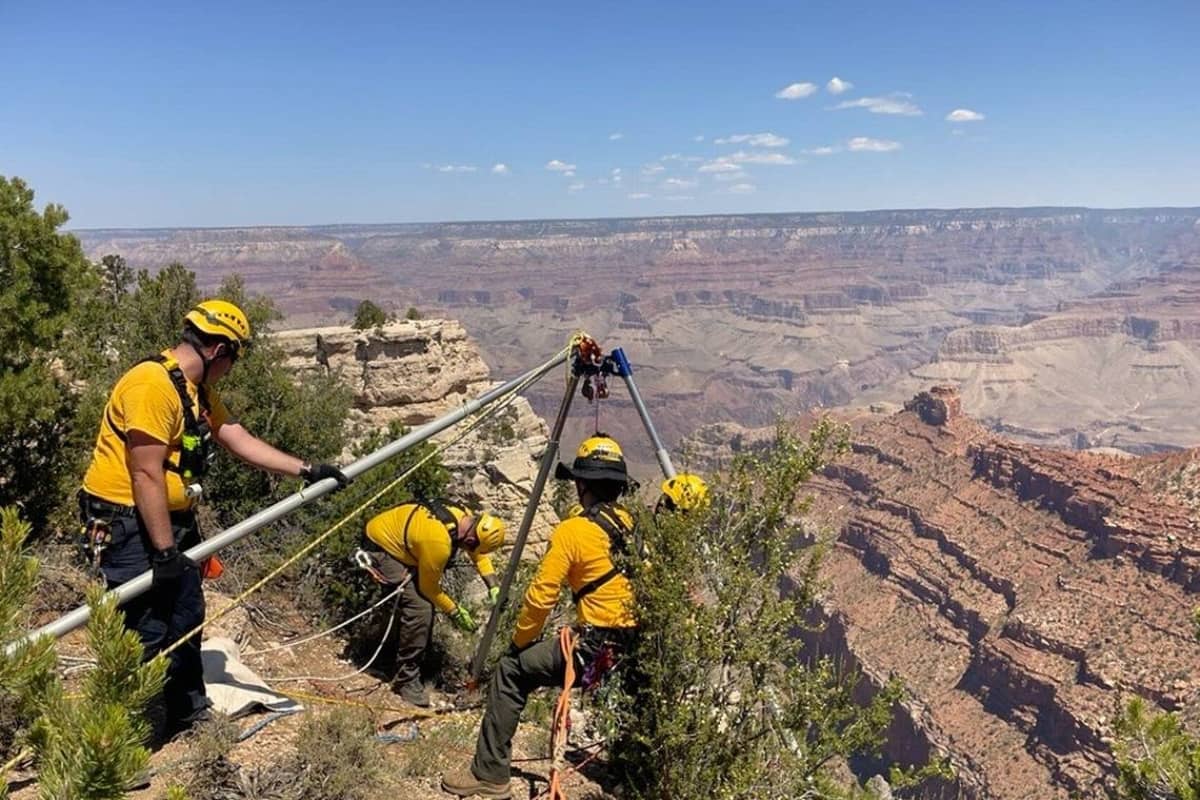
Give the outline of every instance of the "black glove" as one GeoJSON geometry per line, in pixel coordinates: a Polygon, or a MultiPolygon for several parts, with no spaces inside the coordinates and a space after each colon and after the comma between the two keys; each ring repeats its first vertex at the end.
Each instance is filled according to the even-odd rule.
{"type": "Polygon", "coordinates": [[[152,575],[152,590],[176,585],[188,569],[197,569],[196,563],[186,555],[180,552],[177,547],[173,546],[165,550],[159,551],[151,557],[152,575]]]}
{"type": "Polygon", "coordinates": [[[344,488],[348,485],[349,479],[337,465],[328,463],[314,464],[305,464],[301,467],[300,476],[309,486],[327,478],[333,478],[337,481],[339,489],[344,488]]]}

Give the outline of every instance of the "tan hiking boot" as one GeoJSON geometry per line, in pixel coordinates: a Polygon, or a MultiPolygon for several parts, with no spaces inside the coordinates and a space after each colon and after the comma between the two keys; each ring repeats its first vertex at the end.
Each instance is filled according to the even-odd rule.
{"type": "Polygon", "coordinates": [[[475,796],[505,800],[511,797],[510,785],[508,781],[501,783],[480,780],[476,777],[469,766],[442,776],[442,788],[447,792],[462,797],[471,797],[475,796]]]}

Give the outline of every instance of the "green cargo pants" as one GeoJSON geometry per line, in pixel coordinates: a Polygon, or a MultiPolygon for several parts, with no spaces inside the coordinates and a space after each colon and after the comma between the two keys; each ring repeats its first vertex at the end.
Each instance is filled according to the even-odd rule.
{"type": "Polygon", "coordinates": [[[395,641],[396,687],[413,683],[420,684],[422,665],[431,642],[434,608],[430,602],[419,594],[417,570],[382,552],[373,552],[378,568],[388,582],[388,590],[404,583],[393,622],[393,631],[385,648],[395,641]]]}
{"type": "MultiPolygon", "coordinates": [[[[487,707],[481,725],[471,769],[477,779],[504,784],[510,779],[510,765],[512,741],[525,705],[534,690],[541,687],[563,686],[566,663],[556,635],[516,653],[510,652],[499,659],[490,684],[487,707]]],[[[591,663],[600,648],[607,645],[626,652],[632,643],[633,630],[600,629],[589,628],[576,643],[576,687],[582,682],[586,665],[591,663]]]]}

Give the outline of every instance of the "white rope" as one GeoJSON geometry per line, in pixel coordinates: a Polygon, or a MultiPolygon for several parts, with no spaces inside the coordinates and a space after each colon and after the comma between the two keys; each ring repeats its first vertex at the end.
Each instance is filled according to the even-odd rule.
{"type": "Polygon", "coordinates": [[[402,584],[367,609],[332,627],[327,630],[312,634],[293,641],[263,649],[247,651],[242,657],[257,656],[304,644],[331,634],[370,614],[403,590],[405,584],[402,584]]]}
{"type": "Polygon", "coordinates": [[[362,667],[345,675],[333,677],[315,676],[264,677],[265,681],[269,683],[304,681],[325,682],[340,682],[358,676],[364,672],[371,666],[381,653],[393,627],[400,599],[399,588],[395,593],[395,600],[389,620],[385,630],[373,655],[362,667]]]}

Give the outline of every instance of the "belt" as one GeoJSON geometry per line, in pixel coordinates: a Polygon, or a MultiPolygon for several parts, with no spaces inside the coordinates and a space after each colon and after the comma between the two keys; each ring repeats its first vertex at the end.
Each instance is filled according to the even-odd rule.
{"type": "MultiPolygon", "coordinates": [[[[120,518],[136,518],[138,513],[135,506],[127,506],[113,503],[90,494],[81,490],[79,494],[81,505],[87,513],[103,517],[120,518]]],[[[194,516],[194,509],[168,511],[171,520],[180,524],[190,524],[194,516]]]]}
{"type": "Polygon", "coordinates": [[[136,506],[126,506],[112,503],[85,492],[81,491],[79,496],[81,505],[86,512],[109,517],[125,517],[132,518],[137,516],[136,506]]]}

